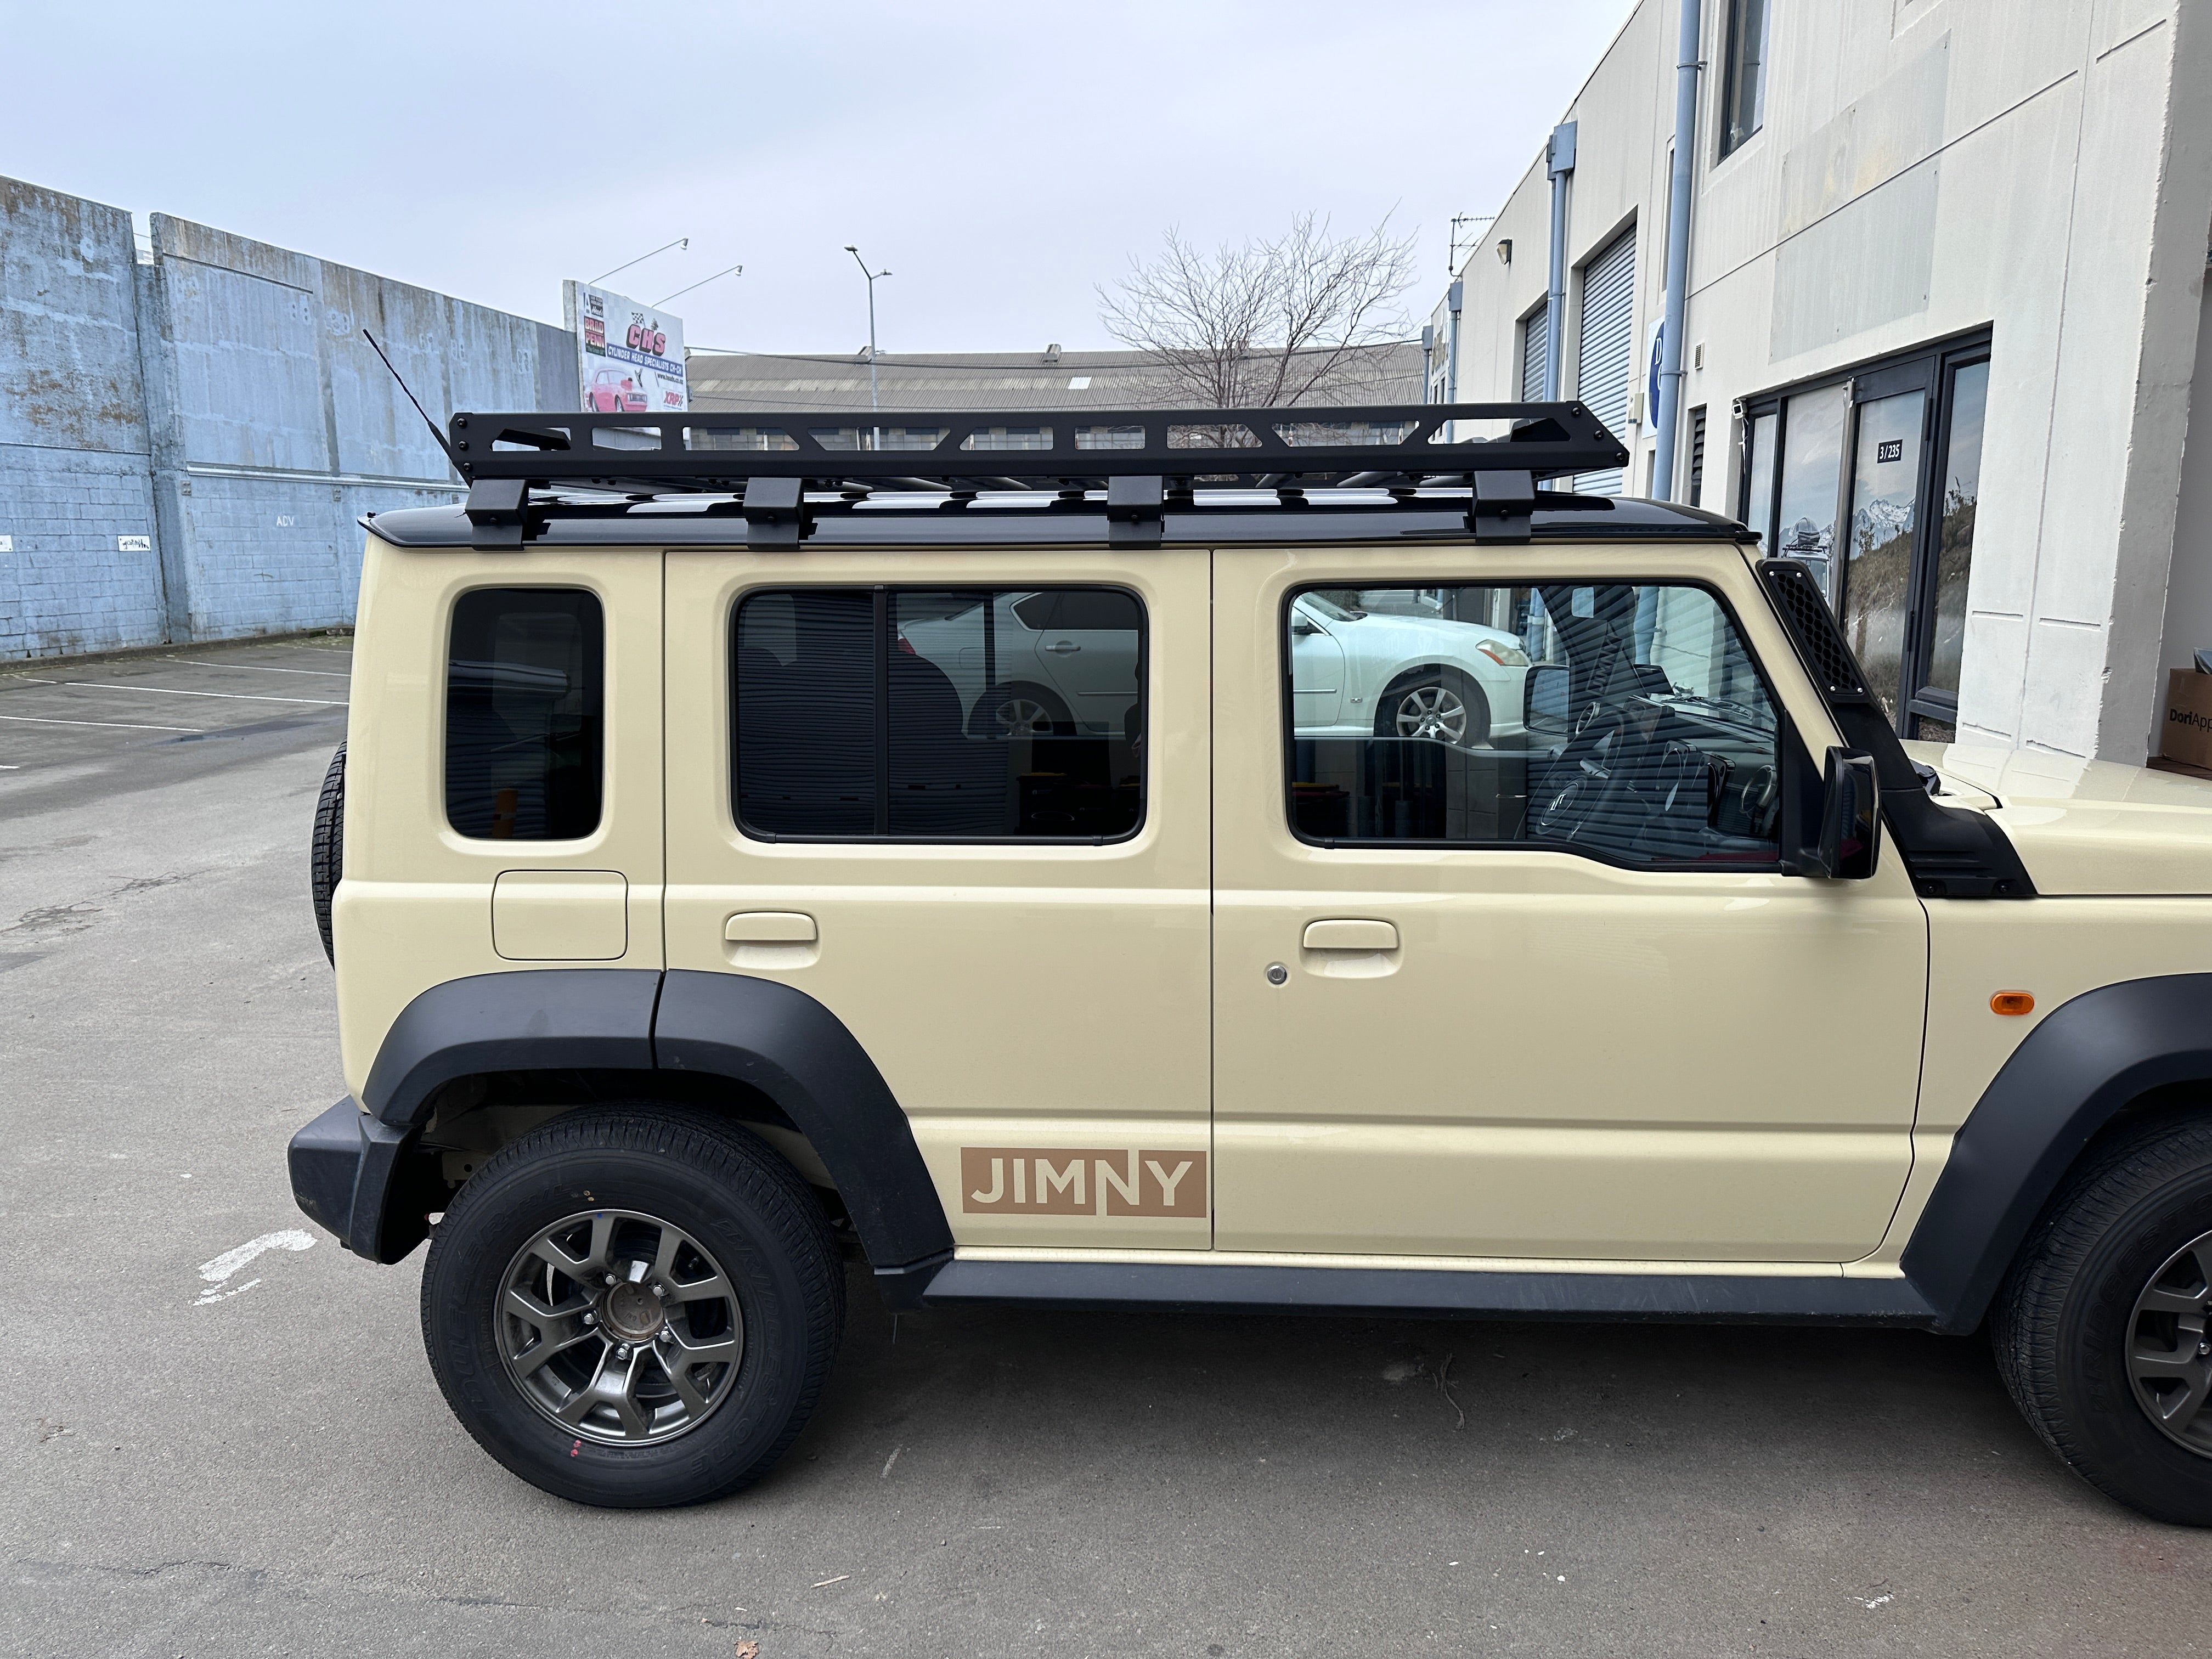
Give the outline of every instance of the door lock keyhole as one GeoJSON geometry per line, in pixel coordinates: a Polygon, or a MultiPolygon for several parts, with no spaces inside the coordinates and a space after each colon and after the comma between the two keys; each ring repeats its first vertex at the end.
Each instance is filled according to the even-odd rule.
{"type": "Polygon", "coordinates": [[[1279,987],[1287,981],[1289,975],[1288,969],[1280,963],[1268,964],[1265,971],[1266,979],[1272,984],[1279,987]]]}

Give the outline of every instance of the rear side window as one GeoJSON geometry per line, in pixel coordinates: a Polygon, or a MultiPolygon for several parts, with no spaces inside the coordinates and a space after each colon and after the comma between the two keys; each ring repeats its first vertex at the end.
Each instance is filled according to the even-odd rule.
{"type": "Polygon", "coordinates": [[[463,594],[455,605],[447,672],[445,790],[447,820],[457,833],[471,838],[535,841],[578,839],[597,830],[602,812],[604,620],[598,596],[575,589],[481,589],[463,594]]]}
{"type": "Polygon", "coordinates": [[[769,589],[747,594],[733,618],[734,813],[746,834],[773,839],[957,841],[1110,841],[1133,834],[1142,819],[1144,614],[1135,597],[1114,588],[1002,589],[898,587],[769,589]]]}
{"type": "Polygon", "coordinates": [[[1358,590],[1317,588],[1294,594],[1285,620],[1291,821],[1301,837],[1325,844],[1544,845],[1632,866],[1772,866],[1779,857],[1781,727],[1775,706],[1729,614],[1709,591],[1683,584],[1565,584],[1358,590]]]}

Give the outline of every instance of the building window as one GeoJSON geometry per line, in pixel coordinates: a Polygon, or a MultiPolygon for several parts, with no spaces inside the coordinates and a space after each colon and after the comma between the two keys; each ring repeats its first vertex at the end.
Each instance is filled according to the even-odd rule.
{"type": "Polygon", "coordinates": [[[599,597],[580,590],[501,588],[466,592],[454,605],[447,675],[444,782],[447,820],[459,835],[474,839],[573,840],[592,835],[601,817],[605,623],[599,597]]]}
{"type": "Polygon", "coordinates": [[[1771,0],[1729,0],[1727,25],[1723,119],[1720,124],[1720,155],[1727,156],[1759,130],[1763,124],[1766,57],[1771,0]]]}
{"type": "Polygon", "coordinates": [[[1955,726],[1988,384],[1989,337],[1984,334],[1859,366],[1820,383],[1747,399],[1741,515],[1771,556],[1804,560],[1821,585],[1884,708],[1904,735],[1942,738],[1955,726]]]}
{"type": "Polygon", "coordinates": [[[1301,838],[1326,844],[1551,848],[1626,866],[1772,868],[1779,854],[1781,733],[1774,703],[1730,617],[1711,592],[1685,583],[1567,583],[1300,592],[1284,618],[1289,822],[1301,838]]]}
{"type": "Polygon", "coordinates": [[[1141,817],[1144,617],[1139,599],[1121,588],[981,589],[811,587],[755,590],[738,605],[733,623],[734,813],[744,832],[758,838],[836,841],[1111,841],[1134,834],[1141,817]]]}

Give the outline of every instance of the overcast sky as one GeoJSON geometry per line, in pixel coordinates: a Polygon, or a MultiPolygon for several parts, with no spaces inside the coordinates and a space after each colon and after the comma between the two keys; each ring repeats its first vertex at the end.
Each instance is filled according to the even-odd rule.
{"type": "Polygon", "coordinates": [[[9,115],[0,172],[133,210],[168,213],[557,323],[562,277],[587,278],[678,235],[691,241],[609,282],[647,303],[739,261],[744,270],[677,301],[690,343],[746,349],[852,351],[866,343],[865,287],[844,243],[895,274],[878,285],[879,338],[885,352],[1107,347],[1094,291],[1175,226],[1205,244],[1277,234],[1303,210],[1356,231],[1384,217],[1419,236],[1421,280],[1407,301],[1417,325],[1443,285],[1449,217],[1495,210],[1632,8],[1632,0],[1181,1],[1095,3],[529,4],[102,4],[10,7],[9,115]]]}

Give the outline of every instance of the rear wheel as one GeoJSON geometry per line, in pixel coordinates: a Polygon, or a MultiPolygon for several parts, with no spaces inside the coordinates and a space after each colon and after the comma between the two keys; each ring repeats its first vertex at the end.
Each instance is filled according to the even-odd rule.
{"type": "Polygon", "coordinates": [[[1992,1313],[1993,1344],[2007,1388],[2041,1438],[2077,1473],[2111,1496],[2160,1521],[2212,1526],[2212,1127],[2193,1123],[2150,1127],[2117,1143],[2069,1181],[2016,1263],[1992,1313]]]}
{"type": "Polygon", "coordinates": [[[1019,683],[992,686],[980,696],[968,720],[970,738],[1000,740],[1073,734],[1074,727],[1071,712],[1060,698],[1039,686],[1019,683]]]}
{"type": "Polygon", "coordinates": [[[702,1113],[655,1105],[587,1110],[561,1118],[504,1147],[465,1186],[437,1229],[424,1270],[422,1320],[432,1367],[452,1408],[480,1445],[514,1474],[556,1496],[606,1507],[645,1508],[700,1502],[732,1492],[763,1475],[800,1431],[817,1401],[842,1329],[843,1287],[836,1248],[818,1204],[794,1171],[740,1127],[702,1113]]]}

